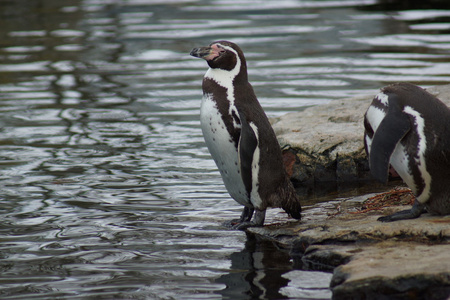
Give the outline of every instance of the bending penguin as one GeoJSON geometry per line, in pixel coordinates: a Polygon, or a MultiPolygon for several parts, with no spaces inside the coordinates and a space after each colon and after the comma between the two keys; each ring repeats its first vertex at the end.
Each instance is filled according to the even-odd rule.
{"type": "Polygon", "coordinates": [[[195,48],[191,51],[190,55],[206,60],[209,68],[203,79],[203,98],[201,103],[200,118],[203,135],[207,146],[220,172],[226,188],[232,198],[245,207],[239,219],[230,221],[228,225],[235,229],[244,229],[251,226],[263,226],[267,207],[282,207],[292,218],[301,219],[301,206],[295,190],[285,171],[280,147],[274,132],[265,114],[256,97],[252,87],[248,81],[246,61],[243,52],[236,44],[226,41],[217,41],[205,47],[195,48]]]}
{"type": "Polygon", "coordinates": [[[365,131],[364,140],[372,175],[379,181],[387,183],[389,170],[391,165],[416,196],[415,202],[412,209],[398,212],[392,215],[381,217],[377,220],[385,222],[416,218],[420,216],[422,212],[427,211],[433,214],[445,215],[450,214],[450,109],[438,99],[421,88],[410,83],[398,83],[386,87],[374,98],[365,115],[364,122],[365,131]]]}

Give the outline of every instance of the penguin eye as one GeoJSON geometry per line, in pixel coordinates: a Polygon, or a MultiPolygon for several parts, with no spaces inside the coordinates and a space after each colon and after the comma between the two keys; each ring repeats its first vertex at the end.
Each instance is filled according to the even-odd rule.
{"type": "Polygon", "coordinates": [[[214,58],[212,60],[214,61],[218,59],[223,56],[223,55],[226,51],[226,50],[222,45],[218,44],[214,44],[210,47],[212,47],[215,54],[214,58]]]}
{"type": "Polygon", "coordinates": [[[219,49],[218,53],[220,57],[222,55],[226,52],[226,51],[227,50],[220,45],[217,45],[219,49]]]}

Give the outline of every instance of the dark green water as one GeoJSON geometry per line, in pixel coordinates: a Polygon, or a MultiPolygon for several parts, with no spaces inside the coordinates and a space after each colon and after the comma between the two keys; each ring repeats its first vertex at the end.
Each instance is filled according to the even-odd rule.
{"type": "MultiPolygon", "coordinates": [[[[190,49],[220,39],[228,39],[240,44],[247,56],[250,79],[263,106],[270,117],[350,96],[375,92],[383,85],[396,81],[409,81],[425,86],[450,83],[450,9],[374,10],[374,1],[287,1],[101,0],[0,0],[0,299],[284,299],[329,299],[329,273],[301,271],[288,254],[273,245],[221,227],[222,222],[239,215],[241,208],[226,193],[219,174],[204,145],[198,120],[202,78],[207,64],[188,56],[190,49]]],[[[285,215],[278,210],[270,210],[266,223],[284,221],[285,215]]]]}

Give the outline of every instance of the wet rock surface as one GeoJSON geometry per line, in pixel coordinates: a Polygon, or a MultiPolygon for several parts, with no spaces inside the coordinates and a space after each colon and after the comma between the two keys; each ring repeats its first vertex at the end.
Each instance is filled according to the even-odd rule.
{"type": "MultiPolygon", "coordinates": [[[[333,181],[342,182],[366,180],[370,178],[369,168],[364,148],[363,137],[364,132],[363,123],[364,114],[374,97],[379,91],[374,90],[373,94],[340,100],[334,100],[328,104],[308,108],[300,112],[290,113],[272,120],[272,124],[281,146],[284,148],[285,165],[293,180],[298,183],[309,184],[316,182],[333,181]]],[[[430,87],[426,90],[450,106],[450,85],[430,87]]]]}
{"type": "Polygon", "coordinates": [[[303,220],[298,223],[271,225],[258,228],[249,228],[248,231],[263,238],[268,239],[289,250],[294,258],[299,259],[304,269],[333,271],[330,285],[334,299],[448,299],[450,295],[450,216],[433,216],[425,213],[419,219],[387,223],[377,221],[378,216],[407,208],[411,206],[395,206],[367,212],[360,212],[363,203],[370,195],[363,196],[319,204],[306,209],[303,220]]]}

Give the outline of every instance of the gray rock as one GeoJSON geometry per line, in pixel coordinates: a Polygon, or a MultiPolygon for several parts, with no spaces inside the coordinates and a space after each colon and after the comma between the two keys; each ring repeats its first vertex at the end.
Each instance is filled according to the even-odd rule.
{"type": "Polygon", "coordinates": [[[437,244],[432,246],[418,243],[393,241],[384,241],[371,246],[364,247],[359,253],[355,253],[349,262],[336,268],[331,281],[331,286],[334,299],[381,299],[384,295],[386,299],[447,299],[450,295],[450,263],[449,258],[450,244],[437,244]]]}

